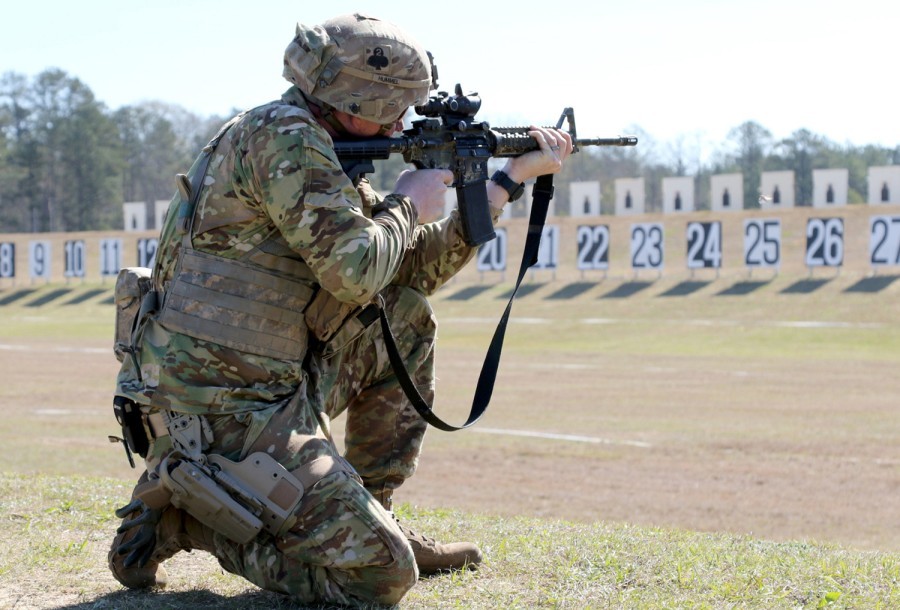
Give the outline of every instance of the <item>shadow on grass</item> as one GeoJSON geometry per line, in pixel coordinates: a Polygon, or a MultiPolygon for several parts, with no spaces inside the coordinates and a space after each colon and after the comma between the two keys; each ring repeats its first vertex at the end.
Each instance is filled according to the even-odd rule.
{"type": "Polygon", "coordinates": [[[626,298],[638,293],[652,285],[653,282],[633,281],[624,283],[613,290],[601,296],[602,299],[617,298],[626,298]]]}
{"type": "Polygon", "coordinates": [[[474,286],[469,286],[462,289],[447,298],[448,300],[459,301],[466,301],[476,297],[492,288],[492,285],[478,285],[474,286]]]}
{"type": "Polygon", "coordinates": [[[107,292],[107,289],[92,289],[76,296],[68,301],[65,302],[64,305],[75,305],[80,304],[93,298],[99,295],[107,292]]]}
{"type": "Polygon", "coordinates": [[[546,297],[546,299],[559,300],[575,298],[586,292],[598,284],[597,283],[591,282],[578,282],[567,285],[546,297]]]}
{"type": "Polygon", "coordinates": [[[709,285],[712,282],[704,281],[684,281],[664,292],[659,295],[661,297],[682,296],[686,296],[694,293],[709,285]]]}
{"type": "MultiPolygon", "coordinates": [[[[519,299],[523,298],[533,293],[543,287],[546,284],[540,283],[536,283],[534,284],[524,284],[520,285],[516,294],[516,298],[519,299]]],[[[512,289],[496,297],[499,299],[507,300],[511,298],[513,291],[512,289]]]]}
{"type": "Polygon", "coordinates": [[[21,289],[12,293],[0,298],[0,306],[7,305],[17,301],[37,291],[34,289],[21,289]]]}
{"type": "Polygon", "coordinates": [[[893,276],[875,276],[862,279],[844,290],[844,292],[851,293],[877,293],[887,288],[896,280],[900,277],[893,274],[893,276]]]}
{"type": "Polygon", "coordinates": [[[829,283],[832,279],[805,279],[794,283],[780,292],[783,294],[810,294],[814,292],[829,283]]]}
{"type": "Polygon", "coordinates": [[[328,605],[306,605],[293,602],[286,596],[262,590],[249,592],[233,596],[225,596],[202,590],[179,592],[167,592],[163,590],[124,590],[107,594],[86,602],[56,607],[60,610],[95,610],[99,608],[114,608],[118,610],[145,610],[163,608],[174,610],[193,610],[199,608],[212,608],[224,610],[305,610],[334,610],[347,607],[328,605]]]}
{"type": "Polygon", "coordinates": [[[60,288],[43,295],[25,304],[26,307],[39,307],[55,301],[72,292],[72,289],[68,288],[60,288]]]}
{"type": "Polygon", "coordinates": [[[744,281],[738,282],[731,286],[717,293],[716,296],[741,296],[749,294],[771,283],[771,280],[767,280],[763,281],[744,281]]]}

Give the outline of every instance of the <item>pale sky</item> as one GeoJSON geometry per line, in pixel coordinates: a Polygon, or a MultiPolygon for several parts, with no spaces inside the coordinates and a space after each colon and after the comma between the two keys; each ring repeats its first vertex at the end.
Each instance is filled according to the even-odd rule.
{"type": "Polygon", "coordinates": [[[165,100],[204,115],[225,114],[233,108],[251,107],[278,97],[288,86],[281,76],[282,56],[298,21],[312,25],[341,13],[362,11],[400,24],[435,55],[444,91],[461,82],[466,92],[477,91],[484,100],[478,117],[495,125],[553,124],[564,106],[574,106],[580,137],[608,137],[640,128],[655,141],[660,152],[676,142],[704,157],[721,144],[730,129],[748,120],[757,121],[780,139],[803,127],[839,143],[900,145],[897,62],[900,33],[900,3],[887,0],[645,0],[429,2],[392,1],[372,2],[277,0],[32,0],[28,2],[5,2],[0,12],[0,72],[13,71],[31,76],[55,66],[82,80],[111,109],[148,100],[165,100]]]}

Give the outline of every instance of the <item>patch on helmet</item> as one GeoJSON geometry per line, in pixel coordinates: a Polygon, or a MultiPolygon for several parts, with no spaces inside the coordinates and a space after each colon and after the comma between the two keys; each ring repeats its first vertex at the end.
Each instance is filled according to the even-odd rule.
{"type": "Polygon", "coordinates": [[[390,66],[392,59],[392,50],[390,45],[380,45],[366,48],[366,63],[367,69],[376,73],[386,69],[390,66]]]}

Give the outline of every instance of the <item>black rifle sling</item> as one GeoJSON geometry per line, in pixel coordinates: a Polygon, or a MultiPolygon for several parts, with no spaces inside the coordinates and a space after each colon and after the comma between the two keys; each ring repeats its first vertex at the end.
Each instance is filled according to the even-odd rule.
{"type": "Polygon", "coordinates": [[[484,361],[477,385],[470,413],[466,422],[459,427],[446,423],[433,412],[432,407],[425,402],[409,375],[390,327],[383,305],[379,309],[380,320],[390,362],[402,388],[416,410],[429,424],[443,431],[454,431],[466,428],[474,424],[486,411],[491,398],[499,364],[505,334],[514,299],[527,270],[537,262],[541,238],[550,200],[553,195],[552,175],[548,174],[537,178],[533,191],[533,200],[528,229],[522,260],[514,289],[496,329],[484,361]]]}

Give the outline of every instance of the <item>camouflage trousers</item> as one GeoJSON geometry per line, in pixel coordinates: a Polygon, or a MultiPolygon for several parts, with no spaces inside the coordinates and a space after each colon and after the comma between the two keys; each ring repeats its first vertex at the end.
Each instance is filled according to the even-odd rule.
{"type": "MultiPolygon", "coordinates": [[[[263,413],[206,416],[215,437],[208,451],[237,461],[256,451],[266,452],[292,471],[326,454],[337,458],[337,449],[324,433],[312,405],[325,401],[325,412],[332,418],[346,411],[346,458],[359,474],[339,472],[329,475],[307,490],[296,512],[299,521],[282,537],[275,539],[265,534],[242,546],[215,532],[215,554],[223,568],[246,579],[264,589],[284,593],[303,603],[322,602],[353,605],[373,603],[391,605],[397,603],[417,581],[418,572],[410,545],[383,504],[389,501],[390,493],[414,472],[427,426],[405,397],[389,363],[377,319],[354,341],[328,360],[314,359],[308,382],[292,401],[263,413]]],[[[406,358],[407,368],[426,400],[431,400],[434,391],[433,346],[437,328],[429,305],[421,294],[411,289],[390,287],[382,295],[400,351],[406,358]]]]}
{"type": "MultiPolygon", "coordinates": [[[[328,388],[325,412],[332,419],[346,411],[345,438],[345,456],[362,478],[366,489],[389,509],[393,491],[415,472],[427,424],[412,406],[403,391],[389,361],[380,323],[377,319],[353,343],[324,363],[323,386],[328,388]]],[[[435,390],[434,343],[436,336],[436,321],[430,305],[422,294],[412,289],[392,286],[382,292],[391,327],[401,353],[406,357],[406,368],[420,393],[427,403],[432,404],[435,390]]]]}

